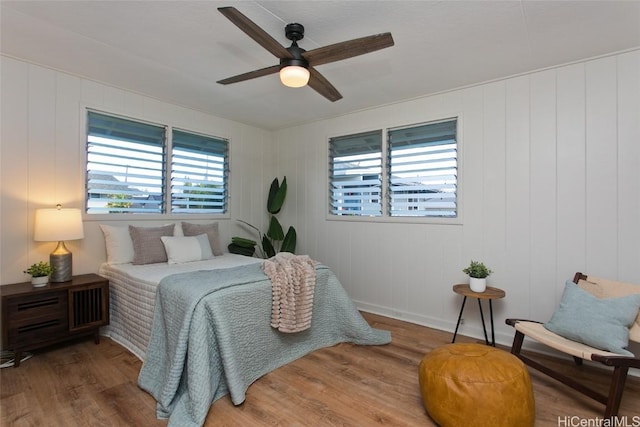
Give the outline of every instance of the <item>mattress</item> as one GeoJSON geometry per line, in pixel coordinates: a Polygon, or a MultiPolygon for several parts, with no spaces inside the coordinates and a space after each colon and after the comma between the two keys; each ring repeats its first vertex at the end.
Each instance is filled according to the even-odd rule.
{"type": "Polygon", "coordinates": [[[155,304],[156,291],[158,284],[163,278],[173,274],[195,271],[206,270],[222,269],[262,262],[264,260],[228,253],[209,260],[199,261],[180,264],[172,264],[162,263],[141,265],[125,264],[114,264],[102,263],[98,273],[110,281],[110,324],[101,330],[101,334],[109,337],[132,352],[139,360],[144,360],[150,337],[155,304]]]}

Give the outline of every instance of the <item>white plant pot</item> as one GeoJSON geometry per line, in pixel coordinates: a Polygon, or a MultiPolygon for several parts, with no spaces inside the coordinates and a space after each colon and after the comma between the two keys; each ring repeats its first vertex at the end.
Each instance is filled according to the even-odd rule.
{"type": "Polygon", "coordinates": [[[31,282],[34,287],[41,287],[47,285],[47,284],[49,280],[49,276],[40,276],[38,277],[32,277],[31,282]]]}
{"type": "Polygon", "coordinates": [[[486,289],[486,278],[476,278],[470,277],[470,283],[469,281],[470,289],[474,292],[478,292],[480,293],[485,291],[486,289]]]}

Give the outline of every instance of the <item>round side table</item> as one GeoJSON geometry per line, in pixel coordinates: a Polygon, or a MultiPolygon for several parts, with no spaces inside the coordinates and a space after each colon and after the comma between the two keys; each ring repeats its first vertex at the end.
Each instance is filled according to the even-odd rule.
{"type": "Polygon", "coordinates": [[[494,287],[487,287],[485,292],[475,292],[471,290],[469,284],[457,284],[453,286],[453,291],[458,294],[464,296],[457,322],[456,327],[452,341],[454,344],[462,317],[467,297],[472,297],[477,299],[478,301],[485,339],[486,344],[490,345],[488,338],[481,301],[484,299],[489,301],[490,318],[492,339],[491,345],[495,347],[495,335],[492,305],[492,300],[504,298],[506,294],[504,290],[494,287]]]}

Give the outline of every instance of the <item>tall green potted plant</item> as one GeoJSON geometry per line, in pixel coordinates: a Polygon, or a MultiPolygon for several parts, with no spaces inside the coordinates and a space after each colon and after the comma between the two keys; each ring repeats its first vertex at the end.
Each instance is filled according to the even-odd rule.
{"type": "MultiPolygon", "coordinates": [[[[295,252],[297,237],[297,232],[293,226],[289,227],[286,234],[276,215],[280,212],[286,198],[287,186],[286,175],[280,183],[277,177],[272,181],[269,191],[267,202],[267,210],[270,216],[268,231],[264,234],[256,227],[243,220],[239,221],[254,229],[258,234],[261,245],[260,255],[264,258],[274,257],[277,252],[295,252]]],[[[236,245],[245,239],[234,237],[232,243],[229,247],[230,252],[239,253],[240,249],[233,247],[235,241],[236,245]]]]}

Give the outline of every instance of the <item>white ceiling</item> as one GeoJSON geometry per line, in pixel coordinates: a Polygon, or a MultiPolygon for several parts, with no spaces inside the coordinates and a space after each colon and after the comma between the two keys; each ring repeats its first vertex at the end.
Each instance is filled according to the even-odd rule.
{"type": "Polygon", "coordinates": [[[619,51],[640,47],[640,1],[303,1],[83,1],[16,1],[0,0],[0,47],[2,54],[15,57],[215,115],[268,129],[277,129],[529,71],[619,51]],[[278,60],[242,32],[215,9],[222,6],[234,6],[285,46],[291,43],[284,37],[284,26],[292,21],[305,25],[305,38],[298,44],[307,50],[359,37],[391,31],[396,46],[351,59],[318,66],[318,70],[343,94],[343,99],[333,104],[309,88],[291,89],[280,85],[277,74],[226,86],[214,83],[220,79],[276,64],[278,60]]]}

